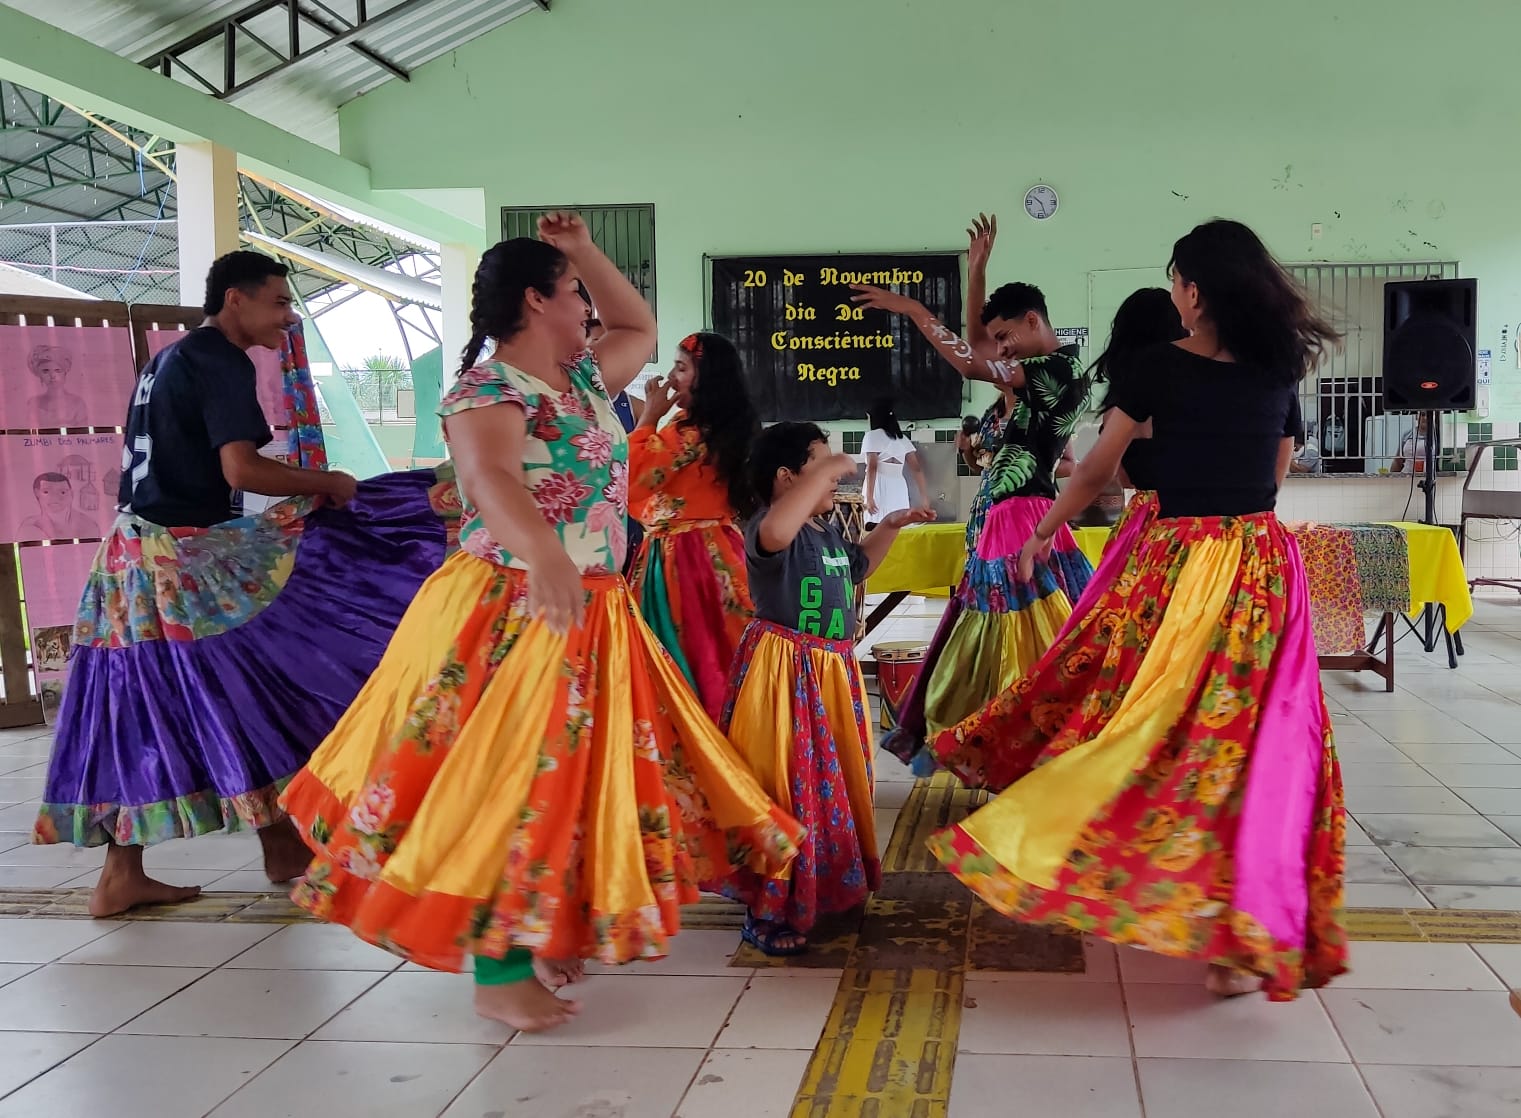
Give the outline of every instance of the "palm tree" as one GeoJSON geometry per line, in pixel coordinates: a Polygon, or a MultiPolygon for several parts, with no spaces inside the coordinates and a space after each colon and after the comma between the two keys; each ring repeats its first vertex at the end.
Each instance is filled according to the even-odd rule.
{"type": "Polygon", "coordinates": [[[410,367],[399,358],[383,354],[375,354],[364,359],[361,367],[367,381],[375,386],[378,407],[384,408],[388,399],[394,407],[396,399],[396,390],[410,385],[410,367]]]}

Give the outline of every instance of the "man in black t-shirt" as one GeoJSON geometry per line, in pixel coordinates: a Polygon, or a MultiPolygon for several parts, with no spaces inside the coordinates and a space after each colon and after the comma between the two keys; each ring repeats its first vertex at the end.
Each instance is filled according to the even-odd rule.
{"type": "Polygon", "coordinates": [[[169,527],[207,527],[238,516],[233,491],[245,491],[271,496],[316,495],[340,505],[352,498],[356,482],[347,474],[295,468],[261,456],[258,451],[273,439],[257,395],[255,366],[245,350],[258,345],[277,350],[296,321],[285,264],[257,252],[234,252],[214,262],[208,284],[205,322],[154,357],[140,375],[128,413],[118,500],[121,508],[153,523],[169,527]]]}
{"type": "MultiPolygon", "coordinates": [[[[255,368],[246,351],[256,345],[278,350],[296,319],[285,264],[260,253],[239,251],[217,259],[208,274],[204,324],[156,355],[139,376],[128,412],[118,499],[123,512],[164,527],[209,527],[237,516],[235,490],[277,497],[314,496],[334,505],[345,505],[354,495],[357,483],[351,475],[292,467],[258,454],[273,438],[257,397],[255,368]]],[[[119,845],[113,841],[89,906],[92,916],[114,915],[138,905],[186,900],[200,891],[156,882],[143,872],[143,845],[119,845]]],[[[285,881],[303,873],[311,855],[287,818],[259,829],[267,874],[272,881],[285,881]]],[[[193,726],[157,726],[159,735],[194,735],[193,726]]],[[[189,740],[177,752],[192,755],[195,743],[189,740]]],[[[174,743],[164,743],[165,753],[175,753],[174,743]]]]}

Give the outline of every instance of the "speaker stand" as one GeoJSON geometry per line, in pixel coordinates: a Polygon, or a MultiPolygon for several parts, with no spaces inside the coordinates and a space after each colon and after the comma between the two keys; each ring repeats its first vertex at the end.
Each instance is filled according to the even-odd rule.
{"type": "MultiPolygon", "coordinates": [[[[1424,475],[1418,484],[1424,495],[1424,513],[1421,524],[1440,527],[1436,508],[1437,474],[1440,446],[1439,414],[1433,411],[1421,413],[1427,420],[1427,433],[1424,455],[1424,475]]],[[[1457,657],[1463,654],[1461,637],[1448,631],[1446,624],[1445,607],[1427,602],[1424,607],[1420,624],[1423,632],[1418,632],[1415,625],[1406,620],[1407,625],[1418,638],[1428,653],[1436,650],[1439,639],[1444,640],[1450,668],[1454,669],[1458,666],[1457,657]]]]}

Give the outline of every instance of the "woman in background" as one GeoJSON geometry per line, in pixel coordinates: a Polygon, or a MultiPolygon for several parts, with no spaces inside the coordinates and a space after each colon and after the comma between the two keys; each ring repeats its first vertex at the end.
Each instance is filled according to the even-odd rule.
{"type": "Polygon", "coordinates": [[[741,358],[730,340],[714,333],[697,333],[680,342],[671,373],[650,383],[642,418],[629,442],[630,509],[647,533],[631,568],[629,586],[645,618],[677,663],[712,718],[719,718],[736,649],[753,612],[747,580],[743,541],[735,521],[750,511],[752,498],[745,474],[746,457],[761,428],[746,388],[741,358]]]}
{"type": "Polygon", "coordinates": [[[863,493],[866,527],[870,529],[885,519],[890,513],[915,508],[929,508],[928,491],[921,459],[914,443],[904,433],[895,412],[892,399],[877,400],[868,414],[870,428],[860,448],[866,465],[863,493]],[[911,476],[919,499],[917,503],[912,500],[906,474],[911,476]]]}

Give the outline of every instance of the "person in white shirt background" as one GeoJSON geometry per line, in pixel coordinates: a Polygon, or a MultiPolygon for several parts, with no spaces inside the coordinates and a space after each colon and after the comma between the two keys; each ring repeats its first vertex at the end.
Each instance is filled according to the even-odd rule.
{"type": "Polygon", "coordinates": [[[1316,437],[1316,424],[1312,421],[1306,421],[1303,441],[1296,446],[1295,453],[1290,465],[1290,471],[1295,474],[1320,475],[1323,471],[1323,463],[1318,441],[1316,437]]]}
{"type": "Polygon", "coordinates": [[[1422,412],[1417,415],[1416,425],[1405,433],[1391,468],[1391,473],[1424,472],[1429,422],[1429,413],[1422,412]]]}
{"type": "Polygon", "coordinates": [[[906,437],[895,413],[893,400],[884,399],[876,401],[868,413],[870,429],[863,440],[861,451],[867,465],[862,493],[868,529],[895,511],[930,507],[921,459],[912,440],[906,437]],[[911,476],[919,499],[917,504],[912,501],[906,474],[911,476]]]}

